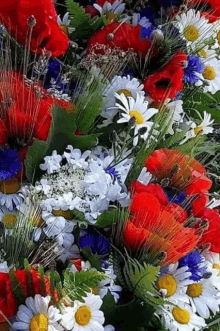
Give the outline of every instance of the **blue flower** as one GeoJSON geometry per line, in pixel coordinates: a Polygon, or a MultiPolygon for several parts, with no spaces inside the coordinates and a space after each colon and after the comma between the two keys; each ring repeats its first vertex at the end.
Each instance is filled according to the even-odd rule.
{"type": "Polygon", "coordinates": [[[190,253],[179,261],[179,268],[186,266],[188,266],[188,272],[189,270],[192,274],[189,279],[195,281],[199,281],[203,276],[206,272],[206,268],[204,262],[204,257],[196,251],[190,253]]]}
{"type": "Polygon", "coordinates": [[[108,174],[113,176],[114,178],[119,180],[119,182],[121,178],[120,177],[120,176],[113,166],[111,166],[109,165],[106,169],[106,171],[108,174]]]}
{"type": "Polygon", "coordinates": [[[85,247],[90,247],[93,254],[102,255],[102,256],[108,254],[110,251],[110,240],[106,238],[102,235],[92,230],[86,230],[88,231],[86,235],[82,236],[79,241],[79,245],[82,249],[85,247]]]}
{"type": "Polygon", "coordinates": [[[197,73],[202,73],[204,68],[204,65],[201,60],[200,57],[194,56],[188,56],[188,64],[186,68],[184,70],[184,80],[188,83],[194,84],[195,83],[199,80],[197,73]]]}
{"type": "Polygon", "coordinates": [[[11,150],[6,147],[5,147],[1,149],[0,150],[0,180],[5,180],[13,178],[20,170],[22,166],[22,163],[16,150],[11,150]]]}
{"type": "Polygon", "coordinates": [[[179,192],[171,188],[167,187],[163,188],[168,198],[169,202],[175,203],[177,204],[181,204],[185,201],[186,197],[186,194],[182,192],[179,192]]]}

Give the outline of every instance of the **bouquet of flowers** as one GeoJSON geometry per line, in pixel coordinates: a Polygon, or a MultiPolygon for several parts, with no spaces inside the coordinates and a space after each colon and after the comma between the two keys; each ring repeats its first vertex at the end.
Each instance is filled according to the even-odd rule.
{"type": "Polygon", "coordinates": [[[181,331],[219,330],[220,311],[220,175],[220,0],[100,0],[92,1],[56,0],[1,0],[0,5],[0,323],[0,331],[181,331]]]}

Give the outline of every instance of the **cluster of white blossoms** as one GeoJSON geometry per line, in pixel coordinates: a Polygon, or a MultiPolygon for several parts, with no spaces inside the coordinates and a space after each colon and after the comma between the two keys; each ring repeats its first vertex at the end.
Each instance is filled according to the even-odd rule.
{"type": "Polygon", "coordinates": [[[98,217],[103,211],[108,210],[111,203],[118,202],[125,207],[129,202],[129,195],[124,184],[127,175],[131,165],[132,160],[125,158],[114,165],[114,157],[113,152],[99,147],[96,148],[92,151],[87,151],[83,153],[78,149],[74,149],[72,146],[68,146],[67,151],[61,156],[55,152],[50,156],[45,158],[45,163],[39,167],[46,172],[31,190],[32,194],[36,194],[40,197],[42,209],[49,212],[56,210],[77,210],[84,213],[86,220],[94,225],[98,217]]]}

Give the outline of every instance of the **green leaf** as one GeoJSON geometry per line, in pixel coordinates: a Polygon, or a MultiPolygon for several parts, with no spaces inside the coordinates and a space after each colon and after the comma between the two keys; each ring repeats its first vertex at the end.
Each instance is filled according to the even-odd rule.
{"type": "Polygon", "coordinates": [[[95,268],[99,271],[102,271],[101,264],[101,262],[103,258],[103,256],[97,254],[93,254],[90,247],[85,247],[81,250],[81,254],[84,256],[85,260],[88,260],[90,262],[91,266],[95,268]]]}
{"type": "Polygon", "coordinates": [[[102,213],[97,219],[97,221],[95,225],[96,226],[99,228],[105,228],[110,227],[113,223],[117,223],[119,221],[127,219],[129,214],[127,211],[121,210],[117,208],[118,209],[112,209],[102,213]]]}
{"type": "Polygon", "coordinates": [[[85,9],[77,3],[71,0],[65,0],[67,8],[68,11],[72,20],[74,27],[76,27],[80,25],[84,22],[89,20],[89,17],[87,16],[85,16],[85,9]]]}
{"type": "Polygon", "coordinates": [[[83,150],[92,148],[97,144],[98,140],[97,135],[77,136],[75,135],[76,125],[76,113],[69,113],[65,110],[55,106],[52,111],[52,123],[48,138],[48,140],[46,141],[35,140],[32,146],[29,147],[27,157],[25,162],[26,170],[26,176],[30,182],[35,182],[37,178],[39,178],[42,173],[39,166],[43,161],[44,157],[50,155],[55,149],[59,153],[63,153],[67,145],[71,145],[76,148],[79,148],[83,150]]]}
{"type": "Polygon", "coordinates": [[[106,278],[105,274],[98,271],[90,270],[83,270],[79,272],[74,273],[68,269],[66,269],[64,273],[64,289],[65,293],[72,301],[76,300],[83,301],[83,297],[85,297],[87,292],[90,292],[92,288],[98,286],[99,282],[105,279],[106,278]]]}

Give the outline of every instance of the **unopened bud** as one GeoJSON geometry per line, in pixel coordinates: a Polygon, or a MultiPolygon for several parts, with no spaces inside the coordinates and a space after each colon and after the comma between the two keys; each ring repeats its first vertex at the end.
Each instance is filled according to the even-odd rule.
{"type": "Polygon", "coordinates": [[[163,187],[168,187],[170,184],[170,179],[169,178],[165,178],[160,181],[162,182],[160,182],[163,187]]]}
{"type": "Polygon", "coordinates": [[[207,279],[211,278],[212,274],[212,272],[207,272],[203,274],[203,278],[206,279],[207,279]]]}
{"type": "Polygon", "coordinates": [[[28,19],[27,21],[29,26],[32,27],[34,27],[36,24],[36,20],[34,15],[31,15],[28,19]]]}
{"type": "Polygon", "coordinates": [[[112,130],[109,137],[110,141],[110,142],[115,143],[116,142],[118,138],[117,134],[115,130],[112,130]]]}
{"type": "Polygon", "coordinates": [[[114,38],[114,34],[113,33],[109,33],[107,36],[108,41],[109,40],[113,40],[114,38]]]}
{"type": "Polygon", "coordinates": [[[129,127],[133,127],[135,125],[136,121],[135,117],[131,117],[129,121],[128,122],[129,127]]]}
{"type": "Polygon", "coordinates": [[[148,129],[146,127],[142,127],[143,128],[140,128],[138,133],[140,134],[138,135],[144,135],[147,131],[148,129]]]}
{"type": "Polygon", "coordinates": [[[163,32],[159,29],[157,29],[153,31],[152,36],[155,40],[162,41],[164,40],[164,36],[163,32]]]}

